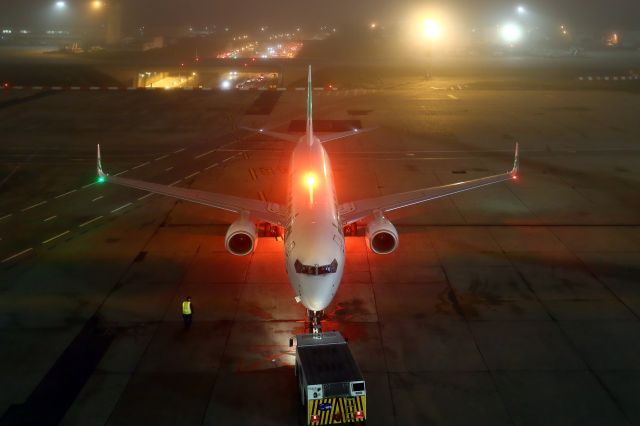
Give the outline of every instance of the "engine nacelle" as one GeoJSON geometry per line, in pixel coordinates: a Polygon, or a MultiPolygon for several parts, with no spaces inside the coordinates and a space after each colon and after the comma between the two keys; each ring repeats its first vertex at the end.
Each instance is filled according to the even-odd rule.
{"type": "Polygon", "coordinates": [[[253,252],[257,244],[258,236],[256,225],[247,218],[242,217],[230,225],[225,237],[225,247],[231,254],[239,256],[244,256],[253,252]]]}
{"type": "Polygon", "coordinates": [[[378,213],[371,222],[368,223],[366,230],[366,237],[367,243],[372,251],[377,254],[389,254],[396,250],[399,243],[399,238],[398,233],[394,225],[386,218],[382,215],[378,213]]]}

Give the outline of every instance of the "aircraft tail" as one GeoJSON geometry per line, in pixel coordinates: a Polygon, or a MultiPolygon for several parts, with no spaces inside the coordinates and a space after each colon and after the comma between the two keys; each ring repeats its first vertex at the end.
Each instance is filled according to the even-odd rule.
{"type": "Polygon", "coordinates": [[[306,127],[306,135],[309,145],[312,145],[314,141],[313,133],[312,102],[312,94],[313,90],[312,83],[312,76],[311,65],[309,65],[308,70],[307,98],[307,104],[306,127]]]}

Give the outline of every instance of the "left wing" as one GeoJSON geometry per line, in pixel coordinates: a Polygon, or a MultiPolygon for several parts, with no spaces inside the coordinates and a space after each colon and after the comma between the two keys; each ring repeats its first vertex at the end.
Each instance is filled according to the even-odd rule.
{"type": "Polygon", "coordinates": [[[200,204],[207,206],[238,213],[247,212],[252,216],[258,219],[280,226],[284,226],[286,221],[286,217],[283,213],[279,204],[216,193],[212,193],[204,191],[146,182],[137,180],[108,175],[103,172],[101,163],[100,150],[99,144],[97,150],[97,171],[99,178],[98,182],[107,182],[168,196],[175,198],[200,204]]]}
{"type": "Polygon", "coordinates": [[[478,179],[440,186],[415,190],[411,191],[355,201],[341,204],[338,208],[343,224],[349,224],[362,219],[378,211],[382,213],[425,202],[462,192],[490,185],[509,180],[516,180],[519,167],[519,150],[517,142],[516,144],[514,162],[512,170],[505,173],[478,179]]]}

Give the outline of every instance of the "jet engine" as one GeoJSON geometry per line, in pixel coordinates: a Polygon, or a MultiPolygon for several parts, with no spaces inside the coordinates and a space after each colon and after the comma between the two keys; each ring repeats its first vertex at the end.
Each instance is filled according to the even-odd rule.
{"type": "Polygon", "coordinates": [[[369,246],[374,253],[379,254],[388,254],[392,252],[397,248],[399,241],[398,233],[394,225],[386,218],[381,214],[377,214],[372,221],[368,223],[366,230],[366,239],[369,246]]]}
{"type": "Polygon", "coordinates": [[[230,225],[225,237],[225,247],[231,254],[239,256],[244,256],[252,253],[256,246],[258,237],[256,225],[246,217],[242,217],[230,225]]]}

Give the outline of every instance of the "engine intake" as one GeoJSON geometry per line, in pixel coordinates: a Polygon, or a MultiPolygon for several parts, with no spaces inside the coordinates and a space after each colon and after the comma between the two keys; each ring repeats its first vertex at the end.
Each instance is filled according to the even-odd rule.
{"type": "Polygon", "coordinates": [[[244,256],[253,252],[257,244],[258,235],[256,225],[246,217],[242,217],[230,225],[225,237],[225,247],[231,254],[239,256],[244,256]]]}
{"type": "Polygon", "coordinates": [[[399,243],[399,238],[398,233],[394,225],[386,218],[381,214],[374,216],[374,220],[368,223],[366,230],[366,239],[369,246],[372,251],[377,254],[389,254],[396,250],[399,243]]]}

